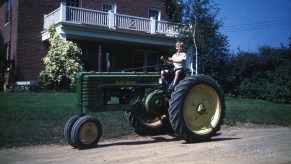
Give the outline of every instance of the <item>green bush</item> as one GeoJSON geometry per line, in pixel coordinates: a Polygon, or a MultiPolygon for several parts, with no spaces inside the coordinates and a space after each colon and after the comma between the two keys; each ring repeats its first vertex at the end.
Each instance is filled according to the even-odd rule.
{"type": "Polygon", "coordinates": [[[226,79],[225,79],[231,94],[234,94],[239,97],[259,99],[270,100],[276,102],[290,102],[291,100],[291,47],[287,48],[285,47],[277,48],[265,47],[261,47],[258,53],[241,52],[238,56],[233,57],[229,67],[231,71],[226,79]]]}
{"type": "Polygon", "coordinates": [[[45,69],[40,73],[39,78],[39,82],[42,87],[46,89],[52,89],[56,90],[63,89],[71,89],[75,87],[75,75],[77,71],[81,71],[83,70],[80,59],[78,57],[81,53],[81,49],[74,43],[70,41],[63,42],[60,38],[58,33],[57,33],[52,25],[49,29],[51,36],[49,40],[50,46],[47,56],[43,60],[45,65],[45,69]]]}

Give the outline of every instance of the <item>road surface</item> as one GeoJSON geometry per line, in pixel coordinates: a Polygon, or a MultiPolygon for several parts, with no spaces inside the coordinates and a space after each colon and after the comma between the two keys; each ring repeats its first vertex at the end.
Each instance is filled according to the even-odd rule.
{"type": "Polygon", "coordinates": [[[291,163],[291,128],[237,128],[235,129],[223,129],[218,136],[213,137],[210,142],[187,144],[183,141],[171,136],[165,135],[149,137],[144,137],[130,136],[126,138],[115,140],[107,140],[99,142],[96,148],[85,150],[74,149],[67,145],[51,145],[27,147],[4,149],[0,150],[0,163],[27,163],[31,164],[38,163],[54,163],[61,164],[66,163],[70,164],[75,163],[83,164],[90,163],[135,163],[137,164],[148,163],[221,163],[228,164],[226,163],[258,164],[273,163],[271,164],[284,163],[291,163]]]}

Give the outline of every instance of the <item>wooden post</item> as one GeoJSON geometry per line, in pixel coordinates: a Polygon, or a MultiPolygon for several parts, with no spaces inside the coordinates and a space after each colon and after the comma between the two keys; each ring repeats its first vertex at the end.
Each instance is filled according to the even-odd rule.
{"type": "Polygon", "coordinates": [[[110,72],[110,54],[108,53],[106,53],[106,64],[107,72],[110,72]]]}
{"type": "Polygon", "coordinates": [[[98,57],[98,72],[102,72],[102,53],[101,49],[101,47],[102,49],[101,44],[99,44],[98,57]]]}

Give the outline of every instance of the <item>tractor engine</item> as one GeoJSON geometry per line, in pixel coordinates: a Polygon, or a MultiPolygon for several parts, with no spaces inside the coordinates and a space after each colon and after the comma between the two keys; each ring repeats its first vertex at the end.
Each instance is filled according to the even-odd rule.
{"type": "Polygon", "coordinates": [[[139,90],[136,89],[132,87],[126,87],[128,88],[121,87],[123,88],[108,88],[104,89],[104,98],[103,96],[104,101],[104,105],[122,104],[132,104],[136,102],[138,97],[139,97],[139,90]]]}
{"type": "Polygon", "coordinates": [[[146,95],[145,102],[145,107],[148,112],[153,115],[158,116],[163,115],[167,113],[168,105],[168,101],[164,95],[162,91],[159,91],[157,90],[150,93],[151,94],[146,95]]]}

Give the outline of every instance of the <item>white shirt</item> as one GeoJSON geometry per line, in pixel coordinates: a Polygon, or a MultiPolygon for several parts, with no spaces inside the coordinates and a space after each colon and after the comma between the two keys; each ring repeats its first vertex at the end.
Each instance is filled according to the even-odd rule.
{"type": "Polygon", "coordinates": [[[173,61],[178,60],[179,60],[183,59],[183,62],[179,63],[173,62],[174,67],[177,68],[181,68],[186,67],[187,54],[183,52],[179,53],[178,52],[176,53],[172,56],[172,60],[175,60],[173,61]]]}

